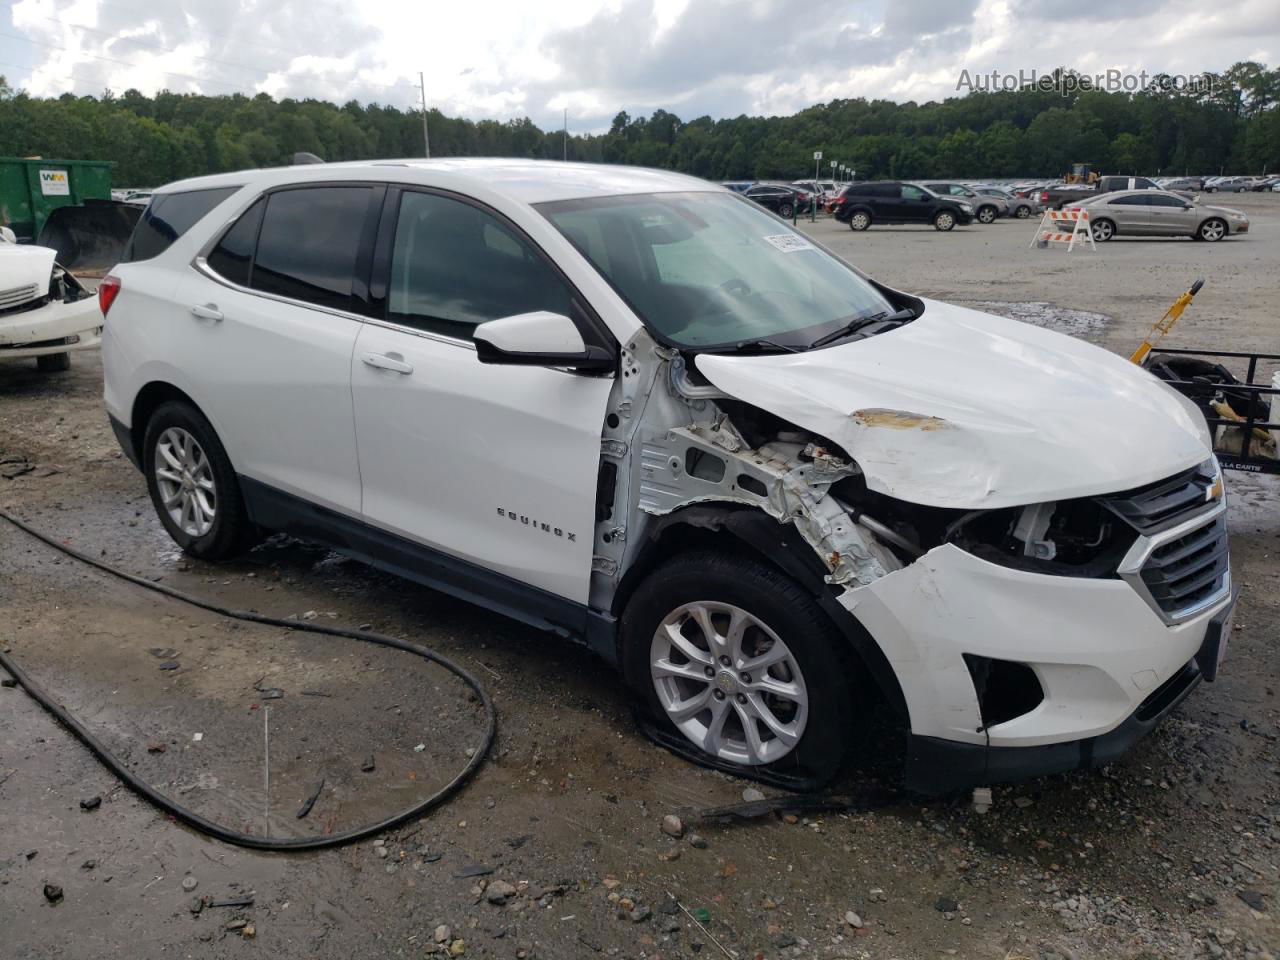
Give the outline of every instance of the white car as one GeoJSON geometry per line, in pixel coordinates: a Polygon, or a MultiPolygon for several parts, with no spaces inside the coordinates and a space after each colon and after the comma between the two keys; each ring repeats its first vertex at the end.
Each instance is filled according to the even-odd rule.
{"type": "Polygon", "coordinates": [[[16,243],[8,228],[0,228],[0,359],[35,358],[41,371],[61,371],[69,368],[71,352],[96,348],[100,341],[102,317],[92,293],[55,261],[56,251],[46,247],[16,243]]]}
{"type": "Polygon", "coordinates": [[[752,201],[701,180],[663,171],[535,161],[459,159],[311,165],[213,176],[164,186],[136,230],[128,256],[103,283],[105,402],[122,447],[142,470],[161,521],[178,544],[195,557],[228,559],[269,531],[288,531],[587,645],[618,666],[648,709],[659,742],[707,764],[789,787],[827,782],[864,746],[869,711],[894,709],[910,732],[906,783],[924,793],[1105,763],[1120,755],[1220,664],[1232,604],[1223,487],[1203,418],[1190,402],[1127,360],[1065,335],[893,290],[873,281],[752,201]],[[151,222],[157,206],[172,211],[162,232],[151,222]]]}

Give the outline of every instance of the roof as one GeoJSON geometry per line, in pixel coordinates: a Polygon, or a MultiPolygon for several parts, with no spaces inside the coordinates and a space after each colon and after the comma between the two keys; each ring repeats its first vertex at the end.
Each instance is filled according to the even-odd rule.
{"type": "Polygon", "coordinates": [[[174,182],[154,191],[160,193],[244,185],[253,182],[264,186],[342,178],[398,181],[466,190],[469,185],[479,191],[499,194],[526,204],[591,197],[660,192],[697,191],[719,191],[724,188],[701,179],[664,170],[612,165],[521,159],[483,158],[374,160],[292,166],[232,172],[174,182]]]}

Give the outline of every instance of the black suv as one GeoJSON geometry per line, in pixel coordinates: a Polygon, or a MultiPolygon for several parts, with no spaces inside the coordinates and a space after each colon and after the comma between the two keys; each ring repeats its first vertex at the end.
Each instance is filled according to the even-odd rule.
{"type": "Polygon", "coordinates": [[[901,181],[878,181],[850,184],[832,205],[836,219],[847,224],[855,231],[865,230],[874,223],[892,224],[931,223],[940,231],[949,231],[957,224],[966,225],[973,221],[974,211],[973,205],[965,201],[939,196],[919,186],[901,181]]]}

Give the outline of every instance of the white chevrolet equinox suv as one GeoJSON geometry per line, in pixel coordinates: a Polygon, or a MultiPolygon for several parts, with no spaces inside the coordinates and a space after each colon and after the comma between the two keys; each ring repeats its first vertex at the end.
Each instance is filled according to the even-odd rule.
{"type": "Polygon", "coordinates": [[[784,786],[829,782],[866,742],[872,712],[896,711],[906,731],[906,785],[928,793],[1102,764],[1119,756],[1220,664],[1234,598],[1227,553],[1224,487],[1202,417],[1191,403],[1125,359],[1060,334],[888,289],[749,200],[695,178],[654,170],[533,161],[473,159],[329,164],[232,173],[175,183],[155,192],[124,259],[101,285],[106,406],[122,447],[143,472],[161,522],[185,552],[211,561],[231,558],[271,531],[285,531],[585,644],[619,667],[659,741],[696,761],[784,786]]]}

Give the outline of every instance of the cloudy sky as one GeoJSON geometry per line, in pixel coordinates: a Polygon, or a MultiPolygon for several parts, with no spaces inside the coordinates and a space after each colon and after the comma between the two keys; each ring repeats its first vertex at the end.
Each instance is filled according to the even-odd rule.
{"type": "Polygon", "coordinates": [[[1276,0],[1128,0],[1114,4],[1065,0],[588,0],[358,0],[0,0],[0,74],[36,95],[97,94],[104,88],[255,94],[380,102],[410,108],[418,103],[418,70],[425,72],[428,103],[448,114],[501,119],[527,115],[544,127],[558,127],[565,108],[573,130],[600,130],[620,108],[637,115],[661,106],[684,117],[790,113],[815,102],[854,96],[922,101],[954,95],[959,76],[1051,69],[1066,63],[1088,73],[1110,70],[1185,73],[1223,69],[1244,58],[1280,65],[1280,2],[1276,0]]]}

